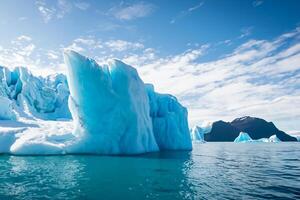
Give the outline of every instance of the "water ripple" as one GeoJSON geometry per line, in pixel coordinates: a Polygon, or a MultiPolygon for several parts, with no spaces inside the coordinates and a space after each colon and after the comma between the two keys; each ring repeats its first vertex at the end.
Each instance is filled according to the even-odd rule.
{"type": "Polygon", "coordinates": [[[29,156],[25,157],[0,155],[0,199],[134,199],[235,199],[300,199],[300,143],[262,144],[204,143],[206,144],[196,144],[192,153],[188,152],[165,152],[129,157],[86,156],[82,155],[74,156],[39,156],[35,157],[29,156]]]}

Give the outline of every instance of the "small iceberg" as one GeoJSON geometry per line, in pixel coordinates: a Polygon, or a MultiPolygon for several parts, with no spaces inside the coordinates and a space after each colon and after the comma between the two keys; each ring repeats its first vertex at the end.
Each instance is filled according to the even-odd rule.
{"type": "Polygon", "coordinates": [[[191,130],[190,133],[192,141],[197,142],[205,142],[204,139],[204,135],[203,130],[202,128],[198,126],[194,126],[191,130]]]}
{"type": "Polygon", "coordinates": [[[254,143],[252,142],[257,143],[278,143],[282,141],[275,135],[273,135],[268,138],[262,138],[257,140],[253,140],[249,135],[249,134],[244,132],[240,132],[239,136],[234,140],[234,142],[239,143],[250,143],[248,142],[254,143]]]}
{"type": "Polygon", "coordinates": [[[240,132],[239,136],[233,141],[236,143],[242,143],[253,142],[252,138],[247,134],[249,133],[244,132],[240,132]]]}
{"type": "Polygon", "coordinates": [[[269,139],[269,142],[277,143],[282,141],[275,135],[272,135],[269,139]]]}

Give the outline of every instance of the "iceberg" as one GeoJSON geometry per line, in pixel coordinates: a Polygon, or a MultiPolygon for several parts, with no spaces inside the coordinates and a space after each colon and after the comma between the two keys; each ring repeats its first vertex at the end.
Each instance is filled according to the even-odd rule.
{"type": "Polygon", "coordinates": [[[241,131],[239,135],[234,141],[234,142],[239,143],[246,143],[250,142],[255,143],[277,143],[282,141],[275,135],[273,135],[269,138],[262,138],[257,140],[253,140],[248,134],[249,133],[242,132],[241,131]]]}
{"type": "Polygon", "coordinates": [[[257,142],[261,142],[268,143],[269,142],[269,138],[261,138],[255,141],[257,142]]]}
{"type": "Polygon", "coordinates": [[[244,132],[240,132],[238,137],[233,141],[236,143],[242,143],[253,142],[252,138],[247,134],[249,133],[244,132]]]}
{"type": "Polygon", "coordinates": [[[192,141],[198,141],[205,142],[205,134],[209,134],[211,132],[213,123],[211,122],[205,121],[207,122],[203,122],[200,126],[197,126],[197,125],[193,127],[190,131],[190,133],[192,141]]]}
{"type": "Polygon", "coordinates": [[[191,130],[190,132],[192,141],[204,142],[204,135],[203,130],[202,128],[198,126],[194,126],[191,130]]]}
{"type": "Polygon", "coordinates": [[[64,51],[64,58],[68,69],[67,76],[59,74],[43,78],[34,76],[25,68],[19,67],[12,71],[1,67],[0,82],[0,153],[8,153],[20,155],[47,155],[76,153],[89,153],[114,155],[125,154],[137,154],[165,150],[191,150],[192,148],[187,119],[187,109],[179,103],[173,95],[155,93],[153,85],[145,84],[140,78],[136,69],[118,60],[112,60],[107,64],[100,66],[96,62],[73,51],[64,51]]]}
{"type": "Polygon", "coordinates": [[[270,142],[277,143],[282,141],[275,135],[271,135],[273,136],[270,136],[269,141],[270,142]]]}
{"type": "Polygon", "coordinates": [[[75,126],[74,134],[85,138],[78,148],[85,152],[105,154],[135,154],[147,152],[158,151],[159,149],[153,133],[152,122],[149,114],[150,112],[149,100],[143,82],[138,75],[136,69],[117,60],[112,60],[106,65],[100,66],[95,61],[85,57],[73,51],[65,51],[64,56],[68,69],[67,75],[70,88],[69,106],[74,120],[75,126]]]}
{"type": "Polygon", "coordinates": [[[160,94],[155,92],[153,84],[146,84],[146,87],[148,94],[150,102],[150,115],[152,119],[153,129],[154,135],[160,150],[192,150],[192,145],[189,130],[187,118],[188,113],[186,108],[182,106],[174,96],[167,94],[160,94]]]}

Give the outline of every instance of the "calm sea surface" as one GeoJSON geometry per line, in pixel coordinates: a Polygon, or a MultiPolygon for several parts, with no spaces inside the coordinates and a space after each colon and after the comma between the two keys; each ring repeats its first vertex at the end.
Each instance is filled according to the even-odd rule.
{"type": "Polygon", "coordinates": [[[300,143],[289,143],[271,144],[267,143],[257,144],[211,143],[195,144],[193,152],[165,152],[132,157],[118,157],[79,155],[57,156],[16,156],[0,155],[0,199],[105,199],[139,199],[171,199],[251,199],[300,199],[300,143]]]}

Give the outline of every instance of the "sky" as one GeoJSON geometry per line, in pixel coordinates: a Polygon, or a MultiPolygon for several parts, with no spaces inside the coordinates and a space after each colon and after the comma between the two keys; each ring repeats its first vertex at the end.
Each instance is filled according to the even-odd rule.
{"type": "Polygon", "coordinates": [[[12,68],[16,66],[27,66],[34,74],[43,76],[55,73],[66,73],[62,53],[65,48],[73,49],[102,63],[111,58],[117,58],[137,68],[144,82],[153,83],[158,92],[174,94],[189,111],[189,126],[199,125],[218,120],[231,121],[235,118],[245,116],[260,117],[275,123],[278,128],[293,134],[300,133],[300,0],[245,0],[241,1],[231,0],[162,0],[144,1],[60,0],[0,0],[0,65],[12,68]]]}

